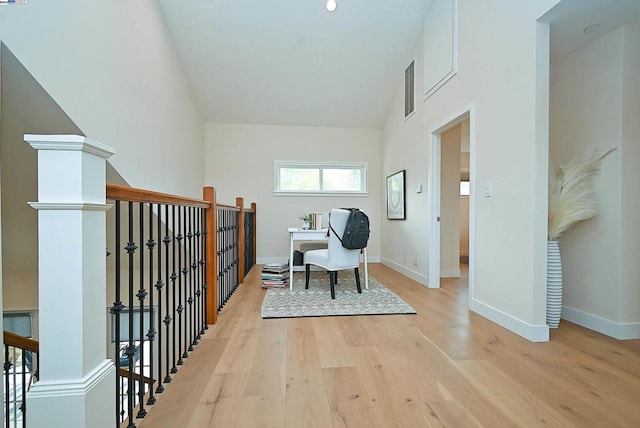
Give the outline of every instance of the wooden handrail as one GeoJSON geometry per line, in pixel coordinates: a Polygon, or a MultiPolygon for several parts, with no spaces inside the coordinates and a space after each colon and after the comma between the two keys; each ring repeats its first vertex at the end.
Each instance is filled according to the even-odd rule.
{"type": "Polygon", "coordinates": [[[120,200],[134,202],[157,203],[173,205],[190,206],[201,208],[209,208],[211,204],[207,201],[168,194],[113,184],[106,184],[106,198],[110,200],[120,200]]]}
{"type": "MultiPolygon", "coordinates": [[[[141,380],[145,383],[152,385],[157,381],[155,380],[147,377],[134,372],[132,374],[133,379],[137,381],[141,381],[141,380]]],[[[130,373],[132,373],[123,368],[119,368],[119,374],[121,377],[128,378],[130,373]]]]}
{"type": "Polygon", "coordinates": [[[225,204],[216,204],[216,208],[222,208],[234,211],[240,211],[241,209],[240,207],[236,206],[229,205],[225,204]]]}
{"type": "Polygon", "coordinates": [[[4,344],[29,351],[39,353],[39,342],[35,340],[27,338],[5,330],[3,333],[4,344]]]}

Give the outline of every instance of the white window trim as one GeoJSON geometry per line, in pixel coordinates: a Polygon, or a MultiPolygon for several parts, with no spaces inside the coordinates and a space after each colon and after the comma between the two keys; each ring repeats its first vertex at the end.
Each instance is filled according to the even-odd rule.
{"type": "Polygon", "coordinates": [[[352,196],[368,196],[368,188],[367,184],[368,180],[368,163],[366,162],[308,161],[292,161],[274,160],[274,196],[343,196],[347,195],[352,196]],[[325,191],[321,190],[317,191],[286,191],[280,190],[280,179],[279,170],[284,167],[290,167],[294,168],[298,167],[319,168],[319,169],[336,167],[360,169],[362,172],[362,189],[359,191],[325,191]]]}

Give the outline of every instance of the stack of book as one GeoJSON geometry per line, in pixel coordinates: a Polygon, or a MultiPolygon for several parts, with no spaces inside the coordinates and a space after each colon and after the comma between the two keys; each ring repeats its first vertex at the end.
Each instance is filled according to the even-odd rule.
{"type": "Polygon", "coordinates": [[[284,288],[288,286],[289,274],[289,263],[269,263],[264,265],[261,273],[262,285],[263,288],[284,288]]]}

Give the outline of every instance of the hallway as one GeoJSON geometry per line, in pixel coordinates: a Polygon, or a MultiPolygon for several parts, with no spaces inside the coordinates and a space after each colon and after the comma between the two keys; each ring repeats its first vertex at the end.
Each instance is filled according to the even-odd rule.
{"type": "Polygon", "coordinates": [[[640,424],[640,341],[618,341],[563,321],[548,343],[531,343],[467,310],[467,288],[465,279],[444,279],[441,289],[428,289],[379,264],[370,264],[370,273],[415,307],[418,315],[277,319],[261,320],[260,308],[264,291],[259,284],[259,268],[253,270],[221,313],[218,324],[210,329],[182,368],[182,372],[158,399],[146,419],[135,421],[140,427],[312,427],[403,427],[436,426],[454,427],[551,426],[635,426],[640,424]]]}

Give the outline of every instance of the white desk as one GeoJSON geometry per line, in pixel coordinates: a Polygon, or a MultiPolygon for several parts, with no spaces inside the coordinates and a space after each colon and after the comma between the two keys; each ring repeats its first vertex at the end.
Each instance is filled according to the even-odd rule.
{"type": "MultiPolygon", "coordinates": [[[[316,230],[310,229],[304,229],[296,227],[289,227],[288,231],[290,235],[290,250],[289,265],[290,263],[289,276],[290,290],[293,290],[293,277],[294,267],[293,263],[294,247],[294,241],[316,241],[320,240],[324,241],[328,241],[327,233],[327,229],[316,230]]],[[[368,289],[368,274],[367,253],[367,249],[363,248],[363,253],[365,273],[365,288],[368,289]]]]}

